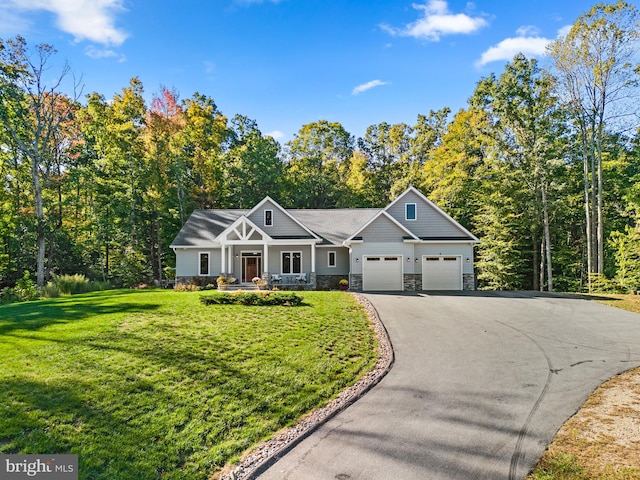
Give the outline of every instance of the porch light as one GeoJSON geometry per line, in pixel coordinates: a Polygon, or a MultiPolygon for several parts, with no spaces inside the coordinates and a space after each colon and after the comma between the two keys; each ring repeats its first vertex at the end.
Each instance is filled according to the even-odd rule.
{"type": "Polygon", "coordinates": [[[470,263],[471,259],[470,261],[470,258],[466,258],[466,263],[470,263]]]}
{"type": "Polygon", "coordinates": [[[419,263],[419,258],[415,258],[415,263],[419,263]]]}
{"type": "Polygon", "coordinates": [[[408,264],[410,261],[411,263],[411,259],[409,256],[407,259],[408,264]]]}
{"type": "Polygon", "coordinates": [[[360,262],[359,258],[356,258],[355,262],[358,263],[360,262]]]}

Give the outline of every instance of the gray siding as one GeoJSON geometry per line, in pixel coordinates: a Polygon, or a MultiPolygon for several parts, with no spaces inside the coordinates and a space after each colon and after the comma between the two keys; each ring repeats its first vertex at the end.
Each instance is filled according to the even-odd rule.
{"type": "MultiPolygon", "coordinates": [[[[282,252],[302,252],[302,267],[303,273],[309,274],[311,271],[311,246],[305,245],[301,246],[273,246],[269,247],[269,274],[277,274],[282,273],[282,263],[281,256],[282,252]]],[[[316,261],[318,260],[316,256],[316,261]]]]}
{"type": "Polygon", "coordinates": [[[401,255],[403,258],[403,273],[414,273],[414,249],[413,244],[393,243],[365,243],[361,244],[353,244],[351,257],[352,261],[351,266],[351,274],[362,274],[363,256],[374,255],[383,255],[390,256],[401,255]],[[406,262],[409,257],[412,262],[406,262]]]}
{"type": "Polygon", "coordinates": [[[349,253],[347,248],[341,247],[330,247],[326,248],[316,248],[316,273],[319,275],[337,275],[346,276],[349,272],[349,253]],[[330,251],[336,252],[336,267],[328,267],[328,252],[330,251]]]}
{"type": "Polygon", "coordinates": [[[439,243],[437,244],[428,244],[416,245],[415,250],[415,255],[420,258],[424,255],[432,255],[436,256],[445,255],[458,255],[462,256],[462,264],[463,274],[474,274],[473,251],[473,246],[470,244],[453,244],[439,243]],[[466,262],[468,258],[470,262],[466,262]]]}
{"type": "Polygon", "coordinates": [[[220,272],[221,260],[221,253],[220,249],[208,249],[204,248],[182,249],[177,248],[175,252],[176,256],[176,277],[194,277],[199,276],[199,252],[208,252],[210,255],[210,267],[209,276],[218,276],[220,272]]]}
{"type": "Polygon", "coordinates": [[[290,217],[280,210],[281,209],[269,201],[267,201],[257,210],[248,217],[251,221],[266,233],[271,236],[309,236],[309,233],[290,217]],[[272,210],[272,226],[264,226],[264,210],[272,210]]]}
{"type": "Polygon", "coordinates": [[[462,236],[469,237],[465,233],[430,205],[422,200],[416,193],[410,191],[400,199],[387,211],[392,217],[419,237],[429,237],[462,236]],[[416,203],[417,220],[409,221],[405,220],[405,203],[416,203]]]}
{"type": "Polygon", "coordinates": [[[375,220],[360,233],[365,243],[372,242],[378,243],[401,242],[403,241],[403,237],[408,235],[399,226],[395,224],[389,219],[384,216],[380,216],[375,220]]]}

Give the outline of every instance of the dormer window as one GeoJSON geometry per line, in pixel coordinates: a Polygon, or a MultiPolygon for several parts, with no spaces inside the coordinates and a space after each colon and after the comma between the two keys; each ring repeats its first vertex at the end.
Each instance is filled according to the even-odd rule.
{"type": "Polygon", "coordinates": [[[265,210],[264,213],[264,226],[272,226],[273,224],[273,211],[271,210],[265,210]]]}
{"type": "Polygon", "coordinates": [[[406,203],[405,206],[405,220],[409,221],[413,221],[417,219],[417,212],[416,203],[406,203]]]}

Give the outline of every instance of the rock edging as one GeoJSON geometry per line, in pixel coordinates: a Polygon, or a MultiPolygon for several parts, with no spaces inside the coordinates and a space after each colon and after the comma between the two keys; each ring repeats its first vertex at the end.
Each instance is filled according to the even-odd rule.
{"type": "Polygon", "coordinates": [[[371,322],[379,344],[379,357],[374,368],[356,383],[342,392],[334,400],[312,412],[295,425],[286,429],[271,440],[264,442],[244,456],[240,464],[225,472],[220,476],[218,480],[253,480],[327,421],[359,399],[382,379],[390,370],[394,361],[394,355],[392,346],[388,333],[377,312],[369,300],[361,294],[353,292],[354,297],[364,308],[371,322]]]}

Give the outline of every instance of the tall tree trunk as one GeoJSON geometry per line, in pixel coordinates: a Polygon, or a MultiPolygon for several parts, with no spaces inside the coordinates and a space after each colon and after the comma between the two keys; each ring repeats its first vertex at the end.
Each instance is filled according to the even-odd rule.
{"type": "Polygon", "coordinates": [[[543,178],[541,185],[541,189],[543,212],[544,240],[546,256],[547,274],[547,278],[548,282],[547,289],[549,292],[553,291],[552,259],[551,254],[551,247],[550,232],[546,186],[546,182],[543,178]]]}
{"type": "Polygon", "coordinates": [[[540,285],[539,291],[544,291],[544,285],[545,263],[545,257],[544,253],[545,249],[545,240],[544,235],[540,245],[540,253],[539,257],[540,257],[539,280],[539,287],[540,285]]]}
{"type": "Polygon", "coordinates": [[[592,253],[593,245],[592,246],[593,234],[592,227],[589,189],[589,163],[588,146],[584,138],[583,151],[583,167],[584,187],[585,209],[585,228],[587,255],[587,282],[589,291],[591,291],[591,285],[592,281],[591,274],[593,270],[592,265],[592,261],[593,257],[592,253]]]}
{"type": "Polygon", "coordinates": [[[533,290],[536,291],[541,290],[539,278],[539,259],[538,238],[536,229],[534,228],[532,231],[532,237],[533,269],[533,290]]]}
{"type": "Polygon", "coordinates": [[[37,237],[37,263],[36,282],[39,287],[43,287],[45,274],[44,269],[46,241],[45,238],[45,224],[43,206],[42,190],[39,169],[39,164],[37,160],[39,157],[36,150],[32,158],[31,165],[31,172],[34,189],[34,197],[36,213],[37,237]]]}
{"type": "Polygon", "coordinates": [[[598,261],[597,266],[599,274],[604,274],[604,229],[603,206],[603,176],[602,153],[602,142],[604,119],[601,115],[596,137],[597,155],[597,230],[598,261]]]}

